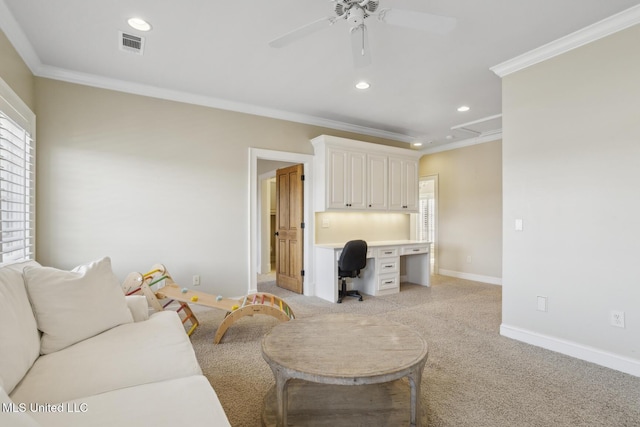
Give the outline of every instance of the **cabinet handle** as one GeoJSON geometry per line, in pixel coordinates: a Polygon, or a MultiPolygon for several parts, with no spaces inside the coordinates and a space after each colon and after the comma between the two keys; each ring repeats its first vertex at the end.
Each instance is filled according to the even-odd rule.
{"type": "Polygon", "coordinates": [[[395,282],[392,280],[387,280],[389,281],[385,281],[384,284],[391,284],[395,282]]]}
{"type": "Polygon", "coordinates": [[[413,252],[417,252],[421,250],[419,249],[413,249],[413,252]]]}
{"type": "Polygon", "coordinates": [[[393,268],[393,265],[386,265],[382,268],[393,268]]]}
{"type": "Polygon", "coordinates": [[[391,251],[385,251],[384,254],[388,255],[394,253],[391,251]]]}

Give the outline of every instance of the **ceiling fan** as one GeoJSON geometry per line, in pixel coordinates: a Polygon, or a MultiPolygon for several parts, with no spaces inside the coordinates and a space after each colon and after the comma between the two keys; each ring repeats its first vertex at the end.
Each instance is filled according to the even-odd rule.
{"type": "Polygon", "coordinates": [[[355,66],[361,67],[371,64],[371,58],[365,21],[369,17],[374,16],[380,21],[387,24],[431,32],[444,35],[453,30],[456,25],[456,19],[454,18],[400,9],[378,9],[380,0],[329,0],[336,4],[334,9],[335,15],[319,19],[283,35],[269,42],[269,46],[276,48],[284,47],[295,41],[332,25],[341,20],[346,20],[349,25],[352,49],[355,66]]]}

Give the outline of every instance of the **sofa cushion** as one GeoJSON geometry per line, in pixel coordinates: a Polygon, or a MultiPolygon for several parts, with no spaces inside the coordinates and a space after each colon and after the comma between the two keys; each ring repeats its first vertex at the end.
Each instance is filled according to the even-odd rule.
{"type": "Polygon", "coordinates": [[[99,260],[77,267],[70,271],[61,270],[50,267],[26,267],[24,271],[25,282],[39,329],[43,332],[40,351],[44,355],[55,352],[121,324],[134,322],[121,289],[118,279],[112,271],[110,258],[106,257],[99,260]]]}
{"type": "Polygon", "coordinates": [[[0,382],[0,426],[21,427],[38,427],[40,426],[31,416],[27,411],[29,410],[28,405],[19,405],[11,400],[0,382]]]}
{"type": "MultiPolygon", "coordinates": [[[[124,324],[59,351],[40,357],[23,380],[14,390],[10,397],[16,402],[31,403],[58,403],[132,386],[199,374],[201,373],[193,348],[176,311],[163,311],[151,315],[149,320],[133,323],[124,324]]],[[[154,396],[148,396],[152,401],[154,396]]]]}
{"type": "Polygon", "coordinates": [[[59,413],[36,413],[32,416],[46,427],[114,427],[129,427],[150,426],[159,427],[192,426],[230,427],[230,424],[214,391],[205,377],[198,375],[123,389],[69,402],[63,406],[69,410],[59,413]]]}
{"type": "Polygon", "coordinates": [[[27,266],[40,266],[36,261],[28,261],[1,265],[0,267],[0,377],[5,389],[9,394],[32,365],[40,353],[40,336],[24,284],[22,271],[27,266]]]}

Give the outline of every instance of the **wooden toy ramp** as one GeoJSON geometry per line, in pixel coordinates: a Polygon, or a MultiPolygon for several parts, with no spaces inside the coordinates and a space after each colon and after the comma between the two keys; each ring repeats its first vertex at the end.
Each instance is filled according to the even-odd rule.
{"type": "Polygon", "coordinates": [[[189,306],[190,303],[227,311],[225,317],[218,328],[214,340],[215,345],[219,343],[229,327],[240,318],[257,314],[269,315],[281,321],[287,321],[296,317],[287,303],[279,297],[269,293],[260,293],[251,294],[239,299],[232,299],[182,288],[175,283],[163,265],[158,264],[153,266],[151,271],[145,274],[131,273],[123,284],[123,290],[129,295],[141,292],[145,295],[151,307],[158,311],[162,311],[174,302],[179,304],[178,312],[183,320],[183,324],[190,320],[192,325],[188,332],[190,336],[199,324],[199,323],[189,306]],[[163,282],[164,286],[155,291],[151,288],[163,282]]]}

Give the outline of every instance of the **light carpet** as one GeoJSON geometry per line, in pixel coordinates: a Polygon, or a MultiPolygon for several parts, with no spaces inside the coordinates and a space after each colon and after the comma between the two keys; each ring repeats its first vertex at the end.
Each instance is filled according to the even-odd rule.
{"type": "MultiPolygon", "coordinates": [[[[365,297],[362,303],[350,297],[341,304],[333,304],[315,297],[305,297],[276,287],[274,282],[258,284],[259,291],[270,292],[286,299],[298,318],[322,314],[347,312],[376,316],[410,326],[424,336],[429,346],[429,354],[422,381],[422,425],[437,426],[506,426],[597,426],[640,427],[640,378],[622,373],[503,337],[499,335],[502,287],[441,276],[433,276],[431,288],[403,283],[400,294],[383,297],[365,297]]],[[[260,345],[262,337],[279,322],[272,317],[261,315],[243,318],[228,329],[221,343],[214,346],[213,339],[225,313],[220,310],[198,310],[201,325],[191,337],[195,351],[204,373],[214,388],[233,427],[260,427],[264,396],[274,383],[273,374],[261,355],[260,345]]]]}

